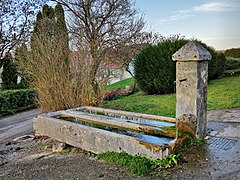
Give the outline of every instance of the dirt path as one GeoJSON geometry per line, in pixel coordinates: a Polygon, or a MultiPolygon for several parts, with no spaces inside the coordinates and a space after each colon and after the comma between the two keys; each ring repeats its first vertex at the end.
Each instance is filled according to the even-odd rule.
{"type": "Polygon", "coordinates": [[[222,110],[212,111],[208,113],[208,132],[209,136],[208,144],[201,147],[194,146],[185,153],[187,162],[181,163],[174,168],[168,171],[168,175],[164,177],[148,176],[140,177],[133,175],[126,169],[111,165],[98,160],[95,156],[83,151],[60,154],[51,152],[51,140],[43,139],[21,139],[17,141],[13,141],[0,149],[0,164],[3,162],[0,168],[0,179],[6,180],[13,179],[24,179],[35,180],[42,179],[46,180],[51,179],[55,180],[62,179],[115,179],[192,179],[190,180],[199,179],[223,179],[240,180],[240,109],[234,109],[230,110],[222,110]]]}

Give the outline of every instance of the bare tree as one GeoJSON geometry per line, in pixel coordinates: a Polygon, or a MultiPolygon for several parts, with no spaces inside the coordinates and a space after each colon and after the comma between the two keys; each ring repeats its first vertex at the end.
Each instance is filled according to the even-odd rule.
{"type": "MultiPolygon", "coordinates": [[[[155,32],[149,31],[151,32],[142,32],[140,33],[132,39],[129,43],[125,45],[121,45],[116,48],[108,50],[106,56],[107,61],[105,62],[109,62],[112,64],[120,64],[133,78],[134,76],[130,68],[130,64],[134,61],[134,56],[142,49],[146,46],[152,44],[157,44],[165,41],[168,40],[174,41],[180,39],[184,39],[185,37],[180,35],[180,34],[171,35],[167,37],[161,35],[161,34],[155,32]]],[[[131,94],[132,93],[134,93],[136,87],[136,83],[134,82],[132,90],[131,94]]]]}
{"type": "Polygon", "coordinates": [[[150,31],[152,32],[142,32],[138,34],[133,38],[131,40],[128,44],[121,44],[116,47],[116,48],[108,50],[106,54],[106,56],[108,60],[108,62],[116,63],[120,64],[126,68],[126,72],[127,70],[132,77],[133,77],[133,75],[129,68],[129,64],[132,62],[134,57],[136,53],[146,46],[150,44],[157,44],[165,41],[168,40],[174,41],[180,39],[184,39],[185,37],[180,35],[180,34],[171,35],[167,37],[161,35],[161,34],[154,32],[150,31]]]}
{"type": "Polygon", "coordinates": [[[36,11],[40,5],[46,1],[44,0],[21,0],[17,1],[9,0],[1,0],[0,3],[0,68],[2,64],[2,60],[6,52],[11,50],[25,39],[28,37],[31,31],[31,25],[33,24],[36,11]]]}
{"type": "Polygon", "coordinates": [[[97,79],[97,73],[100,66],[104,61],[106,53],[109,49],[116,47],[120,45],[128,44],[136,36],[140,33],[144,26],[144,21],[142,15],[139,15],[138,11],[134,6],[135,1],[131,0],[54,0],[63,5],[68,12],[70,22],[69,25],[72,34],[78,41],[91,55],[92,61],[91,66],[90,81],[96,95],[97,97],[100,93],[99,85],[97,79]]]}

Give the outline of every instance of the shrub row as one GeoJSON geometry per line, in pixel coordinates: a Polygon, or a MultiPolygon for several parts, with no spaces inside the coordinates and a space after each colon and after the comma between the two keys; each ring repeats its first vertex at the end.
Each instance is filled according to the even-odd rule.
{"type": "Polygon", "coordinates": [[[19,89],[17,90],[8,90],[0,91],[0,116],[2,116],[8,114],[12,114],[19,111],[26,109],[32,108],[36,106],[35,100],[36,94],[35,90],[33,89],[19,89]]]}

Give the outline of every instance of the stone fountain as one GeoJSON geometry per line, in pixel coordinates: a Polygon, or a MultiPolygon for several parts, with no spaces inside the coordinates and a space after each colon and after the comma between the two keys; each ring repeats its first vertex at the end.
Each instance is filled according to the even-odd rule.
{"type": "Polygon", "coordinates": [[[186,132],[197,138],[204,138],[206,134],[207,94],[207,84],[208,60],[212,59],[209,52],[196,42],[189,42],[173,55],[173,60],[176,61],[177,74],[176,81],[176,94],[177,98],[176,107],[176,118],[172,118],[160,116],[138,113],[107,109],[88,106],[45,114],[39,116],[34,119],[34,129],[36,135],[44,135],[97,154],[109,151],[122,152],[126,152],[133,155],[145,156],[152,159],[161,159],[173,152],[180,145],[185,136],[181,134],[182,131],[186,132]]]}

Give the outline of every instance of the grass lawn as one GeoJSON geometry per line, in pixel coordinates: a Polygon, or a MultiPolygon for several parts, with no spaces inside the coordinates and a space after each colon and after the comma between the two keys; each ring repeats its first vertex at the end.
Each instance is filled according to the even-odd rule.
{"type": "MultiPolygon", "coordinates": [[[[107,108],[137,112],[145,113],[148,114],[152,114],[171,117],[175,117],[176,98],[175,94],[161,95],[145,95],[141,92],[115,100],[105,102],[104,107],[107,108]]],[[[240,108],[240,77],[228,77],[209,82],[208,91],[208,110],[222,109],[229,108],[240,108]]],[[[117,86],[122,83],[118,82],[120,83],[111,85],[111,86],[116,88],[121,86],[117,86]]],[[[126,80],[131,82],[134,80],[128,79],[126,80]]]]}
{"type": "Polygon", "coordinates": [[[240,76],[236,77],[232,77],[224,78],[212,81],[209,82],[208,91],[208,110],[222,109],[235,108],[240,108],[240,76]]]}
{"type": "Polygon", "coordinates": [[[133,84],[134,80],[133,78],[127,78],[129,79],[125,79],[121,81],[117,82],[106,87],[105,90],[113,90],[119,88],[120,88],[124,89],[125,87],[130,85],[133,84]]]}

